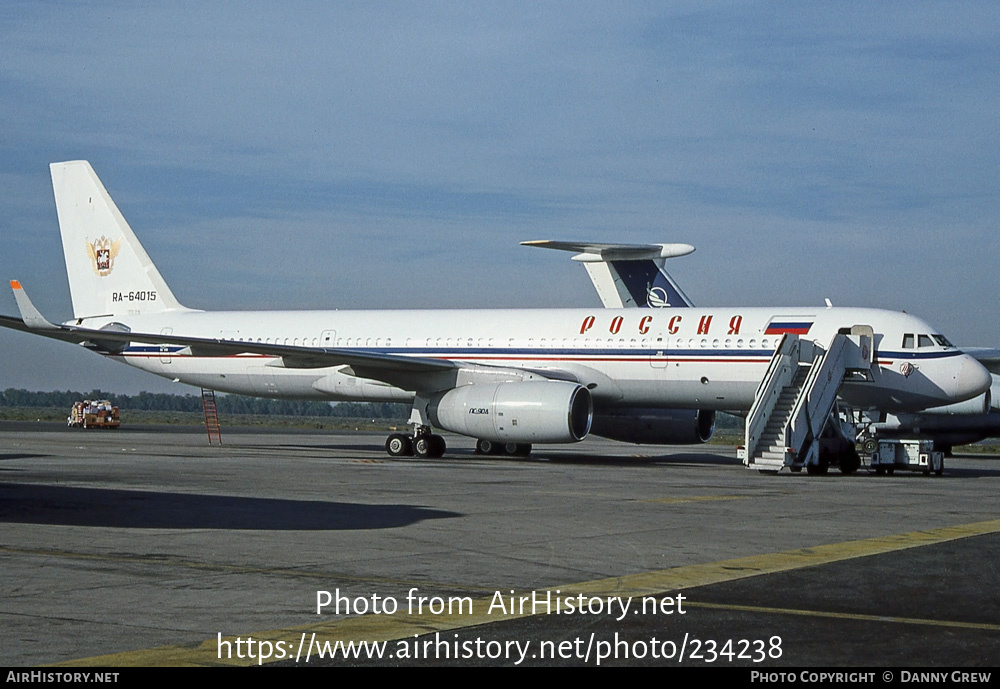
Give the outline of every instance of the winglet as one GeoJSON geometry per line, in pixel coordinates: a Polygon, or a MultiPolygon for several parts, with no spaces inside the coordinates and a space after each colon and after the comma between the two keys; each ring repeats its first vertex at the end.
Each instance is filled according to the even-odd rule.
{"type": "Polygon", "coordinates": [[[29,329],[40,330],[58,330],[59,328],[44,318],[31,301],[18,280],[11,280],[10,283],[22,319],[24,323],[29,329]]]}

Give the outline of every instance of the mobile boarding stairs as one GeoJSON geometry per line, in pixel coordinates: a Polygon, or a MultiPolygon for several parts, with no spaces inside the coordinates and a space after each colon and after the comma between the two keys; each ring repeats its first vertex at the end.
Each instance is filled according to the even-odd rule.
{"type": "Polygon", "coordinates": [[[858,325],[840,330],[826,348],[793,334],[785,334],[772,358],[767,372],[756,393],[755,400],[746,419],[744,444],[737,452],[746,467],[773,474],[785,467],[797,472],[805,467],[809,473],[824,474],[832,460],[839,463],[843,473],[851,473],[861,466],[853,442],[853,435],[842,432],[835,410],[839,391],[844,382],[872,381],[873,333],[871,326],[858,325]],[[831,419],[830,428],[824,430],[831,419]]]}

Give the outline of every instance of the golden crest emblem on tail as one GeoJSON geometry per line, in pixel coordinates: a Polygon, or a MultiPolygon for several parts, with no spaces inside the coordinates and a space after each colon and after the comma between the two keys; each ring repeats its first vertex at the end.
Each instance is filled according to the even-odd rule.
{"type": "Polygon", "coordinates": [[[93,269],[96,275],[103,277],[109,275],[113,268],[115,259],[118,255],[122,239],[111,242],[107,237],[103,236],[93,242],[86,241],[87,251],[90,257],[93,269]]]}

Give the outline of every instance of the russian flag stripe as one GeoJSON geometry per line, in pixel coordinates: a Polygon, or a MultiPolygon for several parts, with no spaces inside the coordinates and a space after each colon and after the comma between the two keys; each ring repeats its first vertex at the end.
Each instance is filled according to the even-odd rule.
{"type": "Polygon", "coordinates": [[[786,334],[787,333],[799,335],[807,334],[814,322],[772,322],[766,327],[765,334],[770,335],[786,334]]]}

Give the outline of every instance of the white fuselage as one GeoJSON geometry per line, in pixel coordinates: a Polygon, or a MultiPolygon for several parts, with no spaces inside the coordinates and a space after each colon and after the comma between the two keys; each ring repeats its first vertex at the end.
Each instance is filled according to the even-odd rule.
{"type": "MultiPolygon", "coordinates": [[[[871,381],[845,383],[840,396],[849,406],[891,412],[914,411],[980,395],[984,370],[973,359],[953,347],[939,344],[918,348],[903,349],[904,334],[936,334],[929,324],[909,314],[873,309],[833,308],[731,308],[703,309],[529,309],[511,310],[172,312],[87,320],[87,326],[96,328],[113,321],[127,325],[132,331],[283,345],[365,351],[441,359],[502,367],[568,373],[591,389],[595,405],[692,408],[747,411],[783,332],[793,332],[826,348],[837,331],[856,325],[872,325],[875,345],[871,381]]],[[[357,376],[342,366],[302,369],[282,368],[280,358],[251,354],[227,356],[192,356],[189,347],[133,343],[116,358],[146,371],[197,386],[246,395],[337,400],[408,401],[415,392],[357,376]]]]}

